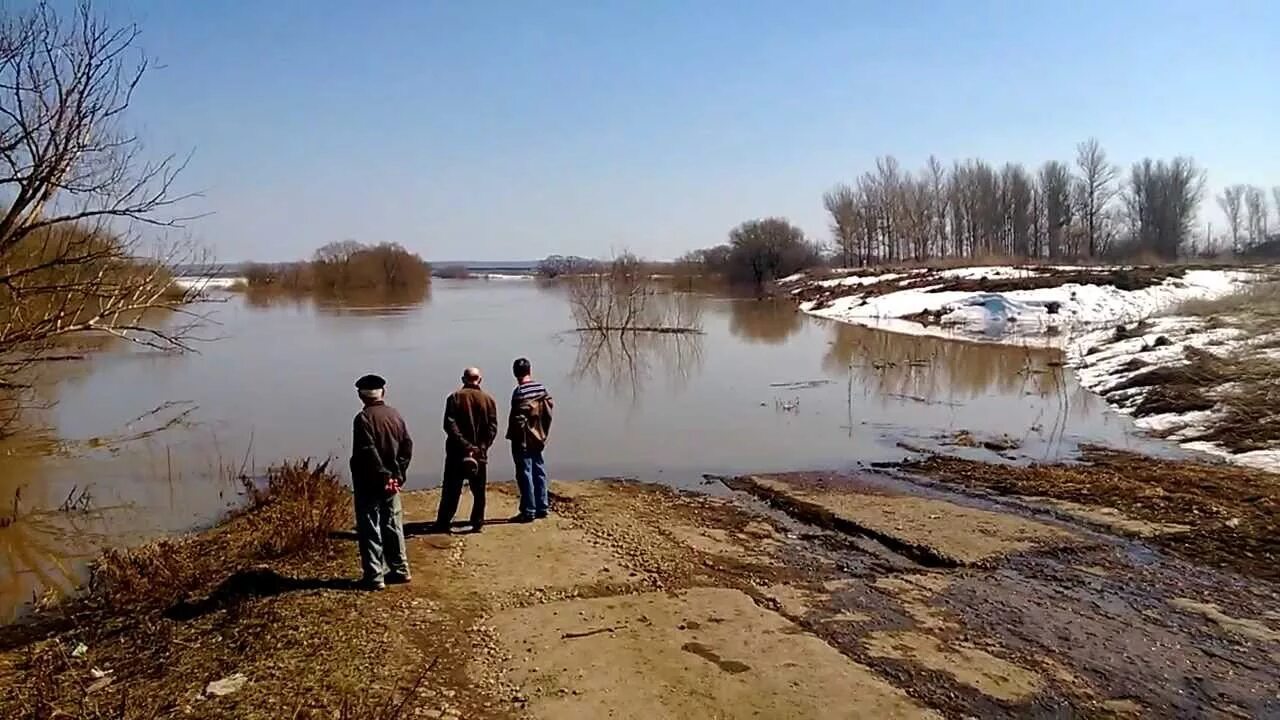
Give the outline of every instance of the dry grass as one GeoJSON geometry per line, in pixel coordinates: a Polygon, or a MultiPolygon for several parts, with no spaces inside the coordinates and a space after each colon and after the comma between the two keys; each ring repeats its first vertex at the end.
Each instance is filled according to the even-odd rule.
{"type": "MultiPolygon", "coordinates": [[[[173,715],[175,703],[191,680],[178,672],[164,694],[132,692],[133,683],[100,684],[87,671],[86,659],[71,656],[75,643],[81,641],[93,649],[120,654],[103,666],[115,669],[113,680],[143,680],[175,661],[178,651],[195,647],[172,639],[180,623],[164,620],[168,611],[198,596],[220,597],[219,590],[243,577],[255,580],[254,567],[272,558],[304,557],[303,551],[325,547],[332,532],[350,524],[350,495],[327,461],[317,464],[305,459],[272,467],[261,484],[245,479],[247,505],[215,528],[189,536],[163,540],[136,548],[108,551],[93,564],[89,589],[84,595],[41,611],[27,622],[1,629],[0,677],[23,679],[0,693],[0,716],[19,718],[66,718],[80,720],[145,720],[173,715]]],[[[342,703],[338,717],[398,718],[405,704],[402,698],[353,692],[342,703]]],[[[188,662],[211,664],[206,673],[218,678],[218,664],[227,660],[218,654],[191,652],[188,662]]],[[[260,634],[249,628],[249,638],[260,634]]]]}
{"type": "Polygon", "coordinates": [[[1251,285],[1246,291],[1211,300],[1197,299],[1183,302],[1168,313],[1177,316],[1210,317],[1218,316],[1228,319],[1233,325],[1253,329],[1267,329],[1273,331],[1280,328],[1280,281],[1270,280],[1251,285]]]}
{"type": "Polygon", "coordinates": [[[256,563],[306,549],[349,521],[349,493],[326,461],[313,467],[310,460],[285,463],[270,469],[264,487],[247,480],[248,505],[222,525],[206,533],[160,541],[132,549],[110,550],[95,562],[91,572],[90,597],[109,610],[136,610],[169,606],[188,593],[256,563]]]}

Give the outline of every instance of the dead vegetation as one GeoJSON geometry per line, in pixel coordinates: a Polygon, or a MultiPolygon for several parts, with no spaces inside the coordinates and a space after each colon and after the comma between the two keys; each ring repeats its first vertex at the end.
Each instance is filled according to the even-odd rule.
{"type": "Polygon", "coordinates": [[[576,276],[569,279],[568,288],[571,309],[578,331],[597,334],[622,333],[694,334],[701,332],[701,303],[687,294],[662,291],[650,278],[643,262],[628,252],[616,257],[602,272],[576,276]]]}
{"type": "Polygon", "coordinates": [[[905,472],[961,487],[1012,496],[1041,496],[1091,505],[1113,507],[1130,516],[1147,521],[1191,526],[1190,532],[1157,537],[1152,541],[1195,561],[1230,568],[1242,574],[1272,580],[1280,580],[1280,476],[1225,464],[1158,459],[1143,455],[1097,447],[1085,447],[1079,464],[1035,464],[1027,466],[988,463],[937,455],[899,465],[905,472]]]}
{"type": "MultiPolygon", "coordinates": [[[[115,664],[113,675],[88,667],[74,647],[80,643],[93,646],[132,636],[157,647],[121,651],[141,664],[166,662],[160,614],[185,615],[190,619],[247,587],[250,594],[270,594],[261,572],[252,569],[264,560],[295,555],[324,543],[333,531],[350,524],[349,494],[327,461],[315,464],[306,459],[273,467],[261,483],[244,479],[248,503],[224,523],[205,532],[160,541],[132,549],[110,549],[94,563],[86,594],[42,610],[27,621],[0,629],[0,650],[26,648],[19,672],[30,681],[0,696],[7,718],[144,719],[164,716],[173,710],[174,698],[105,689],[128,668],[115,664]]],[[[352,695],[343,702],[349,714],[340,717],[399,717],[389,711],[403,704],[381,696],[352,695]]],[[[306,584],[275,576],[286,589],[297,589],[306,584]]]]}
{"type": "MultiPolygon", "coordinates": [[[[1183,347],[1183,360],[1174,364],[1152,364],[1135,356],[1120,367],[1117,372],[1134,374],[1106,389],[1106,396],[1126,397],[1132,391],[1142,391],[1132,411],[1136,417],[1204,411],[1215,412],[1205,429],[1171,428],[1163,433],[1177,432],[1183,441],[1205,441],[1214,443],[1235,454],[1280,447],[1280,356],[1274,352],[1280,345],[1280,282],[1270,280],[1256,283],[1243,292],[1212,300],[1188,301],[1171,312],[1174,316],[1204,318],[1204,330],[1237,329],[1242,340],[1230,345],[1228,351],[1212,351],[1190,343],[1183,347]]],[[[1153,325],[1145,322],[1131,327],[1117,326],[1114,341],[1148,337],[1153,325]]],[[[1168,336],[1161,335],[1143,346],[1144,351],[1175,344],[1168,336]]]]}
{"type": "Polygon", "coordinates": [[[248,504],[221,526],[205,533],[160,541],[132,549],[109,549],[91,568],[90,597],[108,610],[168,607],[196,588],[204,587],[222,577],[262,561],[307,549],[346,523],[349,513],[349,494],[327,461],[313,466],[310,460],[288,462],[269,469],[264,486],[247,477],[244,481],[248,504]]]}

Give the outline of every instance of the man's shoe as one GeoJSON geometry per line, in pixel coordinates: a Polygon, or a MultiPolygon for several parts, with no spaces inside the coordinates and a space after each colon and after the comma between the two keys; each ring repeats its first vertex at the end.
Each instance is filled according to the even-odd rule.
{"type": "Polygon", "coordinates": [[[519,514],[511,518],[510,522],[515,523],[525,524],[533,522],[535,518],[533,515],[519,514]]]}
{"type": "Polygon", "coordinates": [[[407,584],[411,582],[412,578],[411,574],[388,573],[384,578],[385,584],[407,584]]]}
{"type": "Polygon", "coordinates": [[[469,532],[473,534],[481,533],[484,527],[483,523],[479,523],[481,524],[476,524],[472,525],[469,532]]]}
{"type": "Polygon", "coordinates": [[[382,578],[366,578],[361,581],[361,587],[366,590],[371,591],[381,591],[386,589],[386,584],[382,578]]]}
{"type": "Polygon", "coordinates": [[[539,520],[548,518],[549,513],[545,511],[543,512],[535,513],[534,518],[539,520]]]}

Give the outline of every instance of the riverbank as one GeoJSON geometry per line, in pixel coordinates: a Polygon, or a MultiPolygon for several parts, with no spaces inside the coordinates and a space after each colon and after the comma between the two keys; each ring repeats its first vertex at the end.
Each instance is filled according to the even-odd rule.
{"type": "Polygon", "coordinates": [[[1240,291],[1263,271],[1258,268],[1223,268],[1180,266],[1060,266],[1034,265],[839,271],[832,277],[812,278],[802,274],[780,280],[779,286],[799,303],[801,310],[815,316],[907,334],[1061,347],[1072,334],[1118,323],[1137,322],[1185,301],[1215,299],[1240,291]]]}
{"type": "Polygon", "coordinates": [[[1273,281],[1254,285],[1243,292],[1215,300],[1184,304],[1167,315],[1082,336],[1068,348],[1069,363],[1077,373],[1082,386],[1099,395],[1120,412],[1134,417],[1137,426],[1154,435],[1174,441],[1187,448],[1220,456],[1242,465],[1280,472],[1280,340],[1280,282],[1273,281]]]}
{"type": "MultiPolygon", "coordinates": [[[[438,497],[432,490],[404,494],[413,583],[372,594],[355,590],[356,544],[345,531],[319,540],[306,550],[202,579],[165,601],[107,619],[50,615],[0,632],[0,716],[141,718],[416,717],[516,718],[677,717],[773,718],[1118,717],[1231,714],[1260,717],[1279,712],[1280,627],[1275,579],[1238,565],[1218,570],[1211,556],[1177,550],[1170,537],[1193,537],[1232,526],[1231,517],[1187,517],[1197,507],[1254,510],[1233,527],[1275,540],[1276,485],[1251,472],[1255,501],[1216,490],[1231,483],[1194,483],[1197,505],[1184,504],[1164,471],[1134,480],[1129,494],[1106,490],[1128,472],[1088,458],[1072,472],[1081,493],[1073,502],[1148,525],[1099,524],[1042,499],[1051,492],[1021,485],[952,486],[956,479],[974,477],[973,466],[955,475],[924,460],[889,470],[904,474],[786,473],[725,479],[740,491],[714,496],[619,481],[555,483],[553,518],[530,526],[492,522],[481,535],[425,534],[438,497]],[[1157,489],[1171,496],[1163,515],[1147,518],[1137,500],[1157,489]]],[[[500,518],[516,509],[513,488],[494,485],[489,513],[500,518]]],[[[1187,478],[1243,471],[1172,463],[1187,478]]],[[[1002,466],[975,465],[997,479],[1002,466]]]]}

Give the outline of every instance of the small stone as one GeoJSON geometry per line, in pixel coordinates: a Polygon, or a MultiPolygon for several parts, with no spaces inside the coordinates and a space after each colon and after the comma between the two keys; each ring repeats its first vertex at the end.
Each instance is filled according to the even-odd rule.
{"type": "Polygon", "coordinates": [[[205,689],[205,694],[213,696],[223,696],[231,694],[241,689],[248,679],[243,673],[235,673],[234,674],[220,680],[210,682],[205,689]]]}

